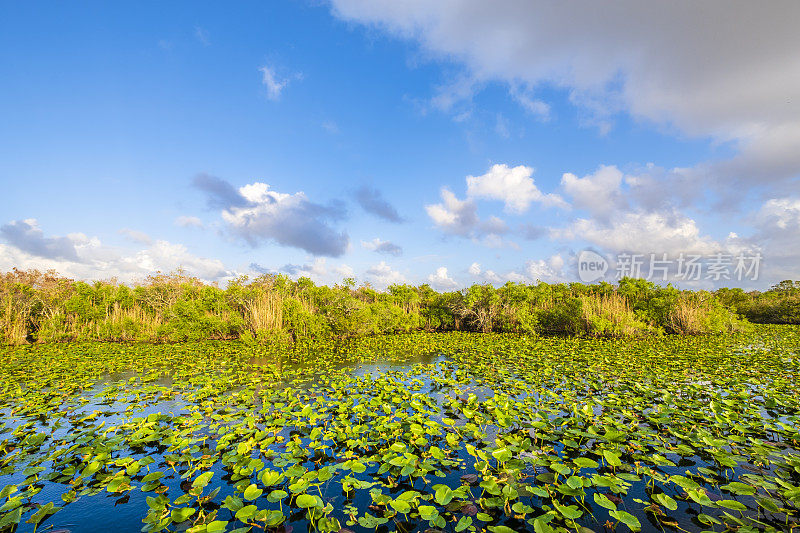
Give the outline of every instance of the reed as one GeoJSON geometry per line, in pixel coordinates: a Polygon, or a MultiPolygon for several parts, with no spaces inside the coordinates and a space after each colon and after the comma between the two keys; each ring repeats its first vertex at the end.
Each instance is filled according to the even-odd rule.
{"type": "Polygon", "coordinates": [[[590,335],[615,337],[632,336],[648,332],[649,329],[645,323],[637,319],[626,298],[616,293],[608,294],[590,294],[580,296],[581,304],[581,318],[586,333],[590,335]]]}
{"type": "Polygon", "coordinates": [[[255,334],[264,331],[272,331],[281,329],[283,325],[283,297],[280,293],[269,291],[258,291],[255,297],[250,300],[246,305],[246,316],[249,329],[255,334]]]}
{"type": "Polygon", "coordinates": [[[28,317],[23,313],[16,312],[12,304],[12,301],[9,297],[2,307],[2,313],[0,316],[0,331],[2,331],[2,342],[6,344],[13,344],[11,345],[23,344],[27,342],[27,329],[26,324],[28,317]]]}

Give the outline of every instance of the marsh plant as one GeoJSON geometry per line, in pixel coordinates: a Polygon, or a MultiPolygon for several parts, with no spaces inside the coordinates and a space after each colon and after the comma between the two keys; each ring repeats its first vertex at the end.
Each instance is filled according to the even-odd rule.
{"type": "MultiPolygon", "coordinates": [[[[116,341],[177,341],[217,339],[294,342],[300,339],[319,339],[420,331],[466,331],[618,337],[665,334],[720,334],[744,328],[737,312],[758,319],[747,303],[761,300],[736,299],[744,293],[725,292],[722,297],[703,291],[683,291],[671,286],[662,286],[640,279],[624,278],[617,284],[526,284],[509,282],[498,288],[488,285],[474,285],[464,290],[440,293],[428,286],[390,285],[386,291],[376,291],[367,284],[357,287],[352,278],[332,287],[316,285],[306,277],[293,281],[283,275],[263,275],[253,279],[242,277],[229,282],[224,289],[180,273],[152,276],[133,286],[110,281],[89,283],[62,278],[52,272],[15,271],[0,275],[0,341],[9,344],[93,340],[116,341]]],[[[788,311],[769,315],[784,324],[798,319],[788,311]]],[[[796,303],[796,294],[778,305],[788,308],[796,303]]]]}
{"type": "Polygon", "coordinates": [[[752,331],[718,336],[647,336],[621,340],[451,332],[300,341],[287,345],[213,341],[166,344],[63,343],[5,347],[0,353],[0,531],[107,531],[111,522],[116,531],[244,532],[249,531],[441,531],[506,533],[516,531],[793,531],[800,520],[800,397],[798,390],[800,331],[796,326],[756,326],[752,331]]]}

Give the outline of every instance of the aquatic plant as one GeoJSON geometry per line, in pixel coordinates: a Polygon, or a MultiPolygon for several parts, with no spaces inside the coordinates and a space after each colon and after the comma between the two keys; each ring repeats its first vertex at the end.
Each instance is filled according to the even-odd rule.
{"type": "Polygon", "coordinates": [[[224,340],[166,345],[82,343],[32,345],[0,349],[0,532],[44,530],[49,527],[101,532],[112,519],[116,530],[217,532],[311,527],[324,532],[385,530],[510,531],[693,530],[788,531],[798,526],[800,507],[800,398],[798,388],[800,329],[789,326],[758,326],[752,331],[721,336],[649,336],[628,340],[463,333],[428,333],[298,342],[284,347],[224,340]],[[96,521],[76,522],[88,507],[96,521]]]}

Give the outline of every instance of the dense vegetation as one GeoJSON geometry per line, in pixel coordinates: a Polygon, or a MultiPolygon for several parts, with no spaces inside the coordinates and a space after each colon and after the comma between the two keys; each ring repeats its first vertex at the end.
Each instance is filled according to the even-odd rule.
{"type": "Polygon", "coordinates": [[[727,307],[722,302],[731,301],[703,291],[683,291],[671,286],[663,287],[641,279],[624,278],[617,284],[525,284],[509,282],[499,288],[479,284],[460,291],[438,293],[428,286],[392,285],[385,291],[376,291],[367,284],[357,287],[351,278],[333,287],[315,285],[308,277],[293,281],[283,275],[265,275],[252,279],[242,277],[221,288],[181,274],[151,276],[135,287],[110,281],[89,283],[58,277],[54,272],[14,271],[0,275],[0,341],[7,343],[95,340],[176,341],[235,338],[289,342],[298,340],[418,331],[448,331],[511,332],[530,334],[561,334],[608,337],[658,333],[698,334],[730,332],[742,326],[731,309],[743,310],[742,303],[727,307]]]}
{"type": "Polygon", "coordinates": [[[267,531],[394,531],[489,532],[692,531],[797,531],[800,518],[800,367],[798,326],[758,326],[750,332],[715,336],[648,336],[624,340],[457,332],[380,336],[296,343],[289,348],[237,341],[167,344],[58,343],[0,348],[0,533],[56,530],[89,533],[113,531],[185,531],[192,533],[267,531]]]}
{"type": "Polygon", "coordinates": [[[785,280],[777,284],[764,293],[754,292],[745,292],[740,289],[720,289],[715,293],[725,305],[734,310],[754,323],[775,324],[800,324],[800,281],[785,280]]]}

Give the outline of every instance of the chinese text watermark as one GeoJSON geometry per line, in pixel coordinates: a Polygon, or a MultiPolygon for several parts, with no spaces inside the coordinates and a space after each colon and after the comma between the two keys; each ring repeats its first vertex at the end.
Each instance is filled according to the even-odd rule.
{"type": "MultiPolygon", "coordinates": [[[[615,267],[616,279],[627,277],[667,281],[670,277],[677,280],[692,281],[709,280],[713,281],[730,280],[758,280],[762,258],[760,253],[725,254],[720,252],[712,255],[689,254],[681,253],[674,257],[664,253],[637,254],[621,253],[616,256],[615,267]]],[[[578,257],[578,276],[583,283],[590,283],[601,279],[610,268],[608,260],[600,254],[590,250],[583,250],[578,257]]]]}

